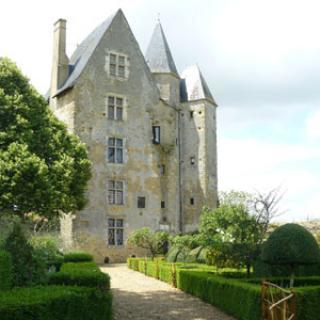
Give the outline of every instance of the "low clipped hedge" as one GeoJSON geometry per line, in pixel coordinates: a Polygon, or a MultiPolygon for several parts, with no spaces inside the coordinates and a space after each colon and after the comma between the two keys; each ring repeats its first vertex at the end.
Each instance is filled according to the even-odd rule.
{"type": "Polygon", "coordinates": [[[70,252],[72,253],[65,254],[64,257],[64,262],[88,262],[93,261],[93,256],[87,253],[83,252],[70,252]]]}
{"type": "Polygon", "coordinates": [[[12,284],[12,263],[10,254],[4,251],[0,251],[0,291],[3,290],[7,290],[11,288],[12,284]]]}
{"type": "Polygon", "coordinates": [[[139,271],[139,261],[141,261],[141,259],[137,258],[128,258],[127,260],[127,264],[128,268],[129,268],[135,271],[139,271]]]}
{"type": "Polygon", "coordinates": [[[0,316],[1,320],[73,320],[112,320],[112,299],[111,292],[104,293],[99,290],[90,288],[63,286],[41,286],[43,287],[17,288],[12,290],[0,292],[0,316]]]}
{"type": "Polygon", "coordinates": [[[260,286],[247,283],[232,279],[228,279],[218,276],[213,275],[207,272],[201,272],[181,270],[180,269],[178,279],[178,288],[186,292],[196,296],[205,301],[236,317],[238,320],[260,320],[261,314],[261,290],[260,286]]]}
{"type": "Polygon", "coordinates": [[[313,320],[320,319],[320,286],[311,286],[309,287],[305,287],[295,288],[294,291],[296,293],[297,311],[297,319],[302,320],[313,320]]]}
{"type": "Polygon", "coordinates": [[[49,277],[49,284],[54,285],[65,285],[80,286],[97,288],[104,291],[110,289],[110,276],[100,271],[96,264],[93,262],[85,262],[81,263],[79,262],[77,263],[67,263],[63,264],[60,272],[51,274],[49,277]]]}

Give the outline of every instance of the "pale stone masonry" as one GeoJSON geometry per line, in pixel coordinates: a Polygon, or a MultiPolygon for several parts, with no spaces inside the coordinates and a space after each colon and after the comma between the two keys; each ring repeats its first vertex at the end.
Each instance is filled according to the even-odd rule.
{"type": "Polygon", "coordinates": [[[76,239],[86,249],[91,251],[100,263],[108,256],[112,262],[122,261],[128,254],[137,254],[136,250],[126,247],[126,239],[131,232],[142,227],[149,227],[154,230],[167,230],[173,233],[188,232],[197,229],[201,210],[204,205],[215,208],[217,201],[216,105],[208,87],[198,67],[194,66],[188,68],[179,75],[162,28],[159,22],[153,33],[146,55],[143,55],[122,11],[118,10],[97,28],[79,45],[70,59],[66,56],[66,20],[58,20],[54,26],[54,45],[51,86],[48,98],[50,106],[59,119],[66,123],[70,131],[78,135],[87,146],[92,165],[92,176],[87,190],[88,205],[72,218],[68,215],[60,221],[63,238],[70,243],[76,239]]]}

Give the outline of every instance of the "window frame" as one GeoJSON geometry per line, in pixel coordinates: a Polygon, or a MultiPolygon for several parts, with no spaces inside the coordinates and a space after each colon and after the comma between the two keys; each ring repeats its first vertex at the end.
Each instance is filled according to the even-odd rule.
{"type": "Polygon", "coordinates": [[[125,188],[125,184],[123,180],[108,179],[107,194],[107,200],[109,205],[123,206],[125,203],[124,198],[125,188]],[[119,186],[120,183],[122,186],[121,188],[117,186],[119,186]]]}
{"type": "Polygon", "coordinates": [[[146,197],[144,197],[138,196],[137,199],[137,208],[141,209],[145,209],[146,207],[146,197]]]}
{"type": "Polygon", "coordinates": [[[124,220],[123,218],[119,218],[109,217],[107,223],[108,221],[107,241],[108,245],[111,246],[123,246],[124,244],[124,220]],[[117,235],[119,234],[122,236],[120,237],[121,241],[119,243],[117,235]],[[113,239],[113,241],[110,241],[110,234],[113,239]],[[112,222],[110,226],[110,223],[113,219],[113,224],[112,222]],[[121,222],[119,226],[118,223],[118,222],[121,222]]]}
{"type": "Polygon", "coordinates": [[[159,126],[152,126],[152,131],[153,137],[152,142],[153,140],[153,144],[160,144],[161,142],[161,127],[159,126]]]}
{"type": "Polygon", "coordinates": [[[108,137],[107,144],[107,153],[108,163],[121,164],[125,163],[124,162],[124,139],[116,137],[112,136],[114,137],[108,137]]]}
{"type": "Polygon", "coordinates": [[[109,52],[109,75],[120,79],[126,79],[127,77],[127,67],[128,69],[127,62],[127,55],[126,55],[122,53],[113,52],[109,52]]]}

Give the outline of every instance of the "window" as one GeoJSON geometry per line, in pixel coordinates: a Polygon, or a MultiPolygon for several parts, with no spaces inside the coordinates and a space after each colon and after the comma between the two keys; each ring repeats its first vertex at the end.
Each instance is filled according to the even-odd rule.
{"type": "Polygon", "coordinates": [[[123,245],[123,234],[124,226],[123,219],[119,219],[109,218],[108,221],[108,244],[111,245],[116,245],[120,246],[123,245]]]}
{"type": "Polygon", "coordinates": [[[108,119],[116,120],[120,121],[123,120],[123,99],[118,97],[110,96],[108,98],[108,119]]]}
{"type": "Polygon", "coordinates": [[[194,114],[194,111],[190,111],[190,119],[192,119],[194,114]]]}
{"type": "Polygon", "coordinates": [[[194,198],[190,198],[190,205],[194,205],[194,198]]]}
{"type": "Polygon", "coordinates": [[[140,208],[145,208],[145,201],[146,203],[145,199],[146,201],[145,197],[138,197],[137,203],[137,207],[140,208]]]}
{"type": "Polygon", "coordinates": [[[108,141],[108,162],[113,163],[123,163],[123,141],[122,139],[114,138],[109,138],[108,141]]]}
{"type": "Polygon", "coordinates": [[[161,208],[165,208],[165,201],[161,201],[161,208]]]}
{"type": "Polygon", "coordinates": [[[153,143],[156,144],[160,144],[160,126],[154,126],[152,127],[153,131],[153,143]]]}
{"type": "Polygon", "coordinates": [[[191,157],[190,158],[190,164],[193,165],[195,164],[195,157],[193,156],[191,157]]]}
{"type": "Polygon", "coordinates": [[[165,165],[161,164],[160,167],[160,176],[164,176],[165,174],[165,165]]]}
{"type": "Polygon", "coordinates": [[[125,78],[125,63],[126,59],[125,56],[112,53],[110,53],[109,68],[110,75],[115,76],[122,78],[125,78]]]}
{"type": "Polygon", "coordinates": [[[109,204],[118,205],[123,205],[124,203],[124,183],[123,181],[109,180],[108,183],[108,200],[109,204]]]}

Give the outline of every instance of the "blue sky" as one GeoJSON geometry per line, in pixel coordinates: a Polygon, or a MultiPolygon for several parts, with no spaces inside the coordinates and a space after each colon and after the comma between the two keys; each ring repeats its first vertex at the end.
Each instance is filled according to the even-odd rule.
{"type": "Polygon", "coordinates": [[[49,84],[52,46],[52,25],[59,18],[67,18],[68,54],[72,53],[78,43],[97,25],[116,9],[122,8],[144,53],[159,14],[177,66],[180,72],[188,65],[198,63],[218,104],[218,141],[219,189],[224,190],[233,189],[251,191],[255,190],[266,191],[279,185],[286,192],[280,206],[285,213],[278,219],[290,221],[320,218],[320,42],[319,38],[320,22],[320,0],[184,0],[171,1],[125,0],[111,1],[93,0],[89,2],[54,0],[36,1],[11,0],[2,3],[0,14],[0,55],[7,55],[15,61],[40,92],[45,92],[49,84]]]}

